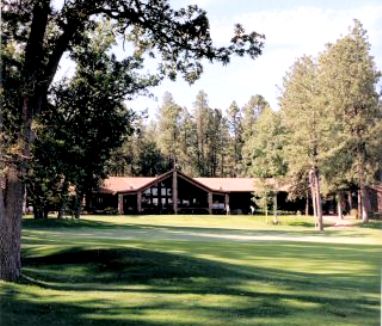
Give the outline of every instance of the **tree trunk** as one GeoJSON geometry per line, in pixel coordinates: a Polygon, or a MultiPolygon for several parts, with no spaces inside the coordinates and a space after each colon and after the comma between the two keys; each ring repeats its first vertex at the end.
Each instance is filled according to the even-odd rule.
{"type": "Polygon", "coordinates": [[[68,192],[69,182],[68,182],[66,177],[64,177],[64,179],[62,183],[62,187],[60,193],[60,197],[59,210],[57,216],[58,219],[63,219],[65,210],[67,209],[68,205],[69,198],[68,192]]]}
{"type": "Polygon", "coordinates": [[[35,219],[43,219],[43,209],[41,205],[36,205],[34,202],[33,209],[33,214],[35,219]]]}
{"type": "Polygon", "coordinates": [[[14,166],[9,166],[5,177],[6,183],[6,190],[0,189],[0,279],[7,281],[15,281],[19,278],[21,271],[21,257],[20,253],[21,231],[21,223],[23,202],[24,188],[23,184],[19,177],[19,170],[14,166]]]}
{"type": "Polygon", "coordinates": [[[317,219],[317,203],[315,191],[315,187],[313,185],[311,186],[312,200],[313,211],[313,215],[315,219],[316,221],[317,219]]]}
{"type": "Polygon", "coordinates": [[[70,41],[71,37],[76,30],[74,24],[70,25],[70,29],[58,40],[53,52],[49,59],[45,74],[42,74],[44,50],[44,40],[50,9],[50,1],[37,1],[33,6],[29,37],[25,49],[25,60],[23,70],[24,79],[20,89],[25,92],[22,99],[20,128],[17,132],[17,140],[20,150],[17,165],[8,164],[5,178],[6,184],[5,189],[0,189],[0,279],[7,281],[16,281],[21,273],[21,262],[20,253],[22,212],[25,187],[22,180],[25,174],[30,153],[30,145],[32,141],[32,131],[31,127],[33,116],[39,112],[43,103],[46,99],[46,93],[57,69],[60,60],[70,41]],[[33,106],[30,102],[33,98],[33,106]]]}
{"type": "Polygon", "coordinates": [[[360,144],[359,144],[357,148],[357,154],[358,164],[357,169],[359,189],[359,198],[360,200],[358,204],[359,209],[358,207],[359,217],[363,219],[362,220],[363,223],[367,223],[369,218],[368,213],[368,196],[365,183],[365,154],[364,145],[360,144]]]}
{"type": "Polygon", "coordinates": [[[319,171],[317,167],[314,167],[310,170],[309,175],[309,179],[311,188],[314,213],[317,225],[319,230],[323,231],[324,227],[323,224],[322,211],[322,207],[320,190],[319,171]]]}
{"type": "Polygon", "coordinates": [[[274,219],[274,224],[278,224],[279,223],[278,218],[277,212],[278,206],[277,197],[277,193],[275,193],[273,197],[273,203],[274,219]]]}
{"type": "Polygon", "coordinates": [[[322,231],[324,230],[323,220],[322,211],[322,207],[320,189],[319,171],[316,167],[314,175],[315,179],[315,183],[316,203],[317,217],[318,227],[321,232],[322,231]]]}
{"type": "Polygon", "coordinates": [[[350,213],[353,208],[353,203],[352,192],[350,191],[347,192],[347,198],[349,207],[349,211],[350,213]]]}
{"type": "Polygon", "coordinates": [[[362,205],[361,206],[362,218],[362,222],[364,223],[368,223],[369,221],[369,199],[368,192],[366,188],[365,184],[363,184],[361,190],[361,201],[362,205]]]}
{"type": "Polygon", "coordinates": [[[75,196],[74,211],[74,218],[79,219],[81,214],[81,208],[82,204],[83,196],[82,192],[80,192],[77,190],[76,190],[77,192],[75,196]]]}
{"type": "Polygon", "coordinates": [[[315,182],[314,173],[312,169],[309,173],[309,184],[311,192],[312,203],[313,209],[313,215],[315,219],[316,222],[317,220],[317,204],[315,186],[315,182]]]}
{"type": "Polygon", "coordinates": [[[343,193],[339,192],[337,194],[337,208],[338,218],[341,220],[343,220],[343,216],[342,199],[342,194],[343,193]]]}
{"type": "Polygon", "coordinates": [[[22,179],[26,172],[26,167],[27,161],[30,156],[30,145],[32,137],[32,131],[31,127],[32,121],[32,111],[29,96],[24,96],[22,103],[22,119],[23,123],[20,132],[18,136],[21,147],[17,164],[12,163],[8,164],[5,179],[6,183],[4,193],[1,189],[0,208],[0,279],[7,281],[16,281],[19,277],[21,273],[21,228],[23,205],[25,186],[22,179]]]}
{"type": "Polygon", "coordinates": [[[48,219],[49,211],[49,207],[47,206],[45,206],[43,212],[43,217],[44,219],[48,219]]]}
{"type": "Polygon", "coordinates": [[[305,210],[305,216],[309,216],[309,191],[307,191],[306,194],[305,210]]]}
{"type": "Polygon", "coordinates": [[[357,194],[357,199],[358,203],[357,208],[357,214],[356,219],[357,219],[361,218],[362,214],[362,198],[361,191],[362,190],[358,189],[357,194]]]}

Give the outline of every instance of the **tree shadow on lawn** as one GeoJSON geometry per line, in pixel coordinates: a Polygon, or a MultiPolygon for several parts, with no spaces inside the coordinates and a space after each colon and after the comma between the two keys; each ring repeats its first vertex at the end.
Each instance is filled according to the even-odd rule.
{"type": "MultiPolygon", "coordinates": [[[[341,281],[341,275],[323,275],[304,273],[292,273],[281,269],[259,268],[246,269],[239,266],[169,253],[137,249],[90,249],[74,248],[41,257],[24,257],[24,268],[23,272],[26,277],[26,283],[33,284],[45,290],[72,291],[74,296],[84,291],[109,291],[117,293],[140,293],[144,295],[162,294],[174,298],[178,295],[219,295],[234,298],[232,304],[223,307],[197,306],[182,302],[157,302],[155,307],[148,308],[144,305],[138,309],[169,310],[176,314],[184,310],[195,309],[195,313],[209,314],[214,319],[236,316],[247,318],[267,318],[286,317],[290,314],[297,314],[309,310],[318,316],[321,311],[339,318],[352,318],[364,314],[378,317],[378,309],[379,301],[359,294],[352,296],[358,285],[356,278],[341,281]],[[257,288],[255,284],[268,286],[278,290],[269,292],[257,288]],[[285,302],[289,300],[301,302],[301,308],[295,306],[289,307],[285,302]],[[309,309],[303,305],[308,303],[309,309]],[[240,304],[244,300],[246,304],[240,304]]],[[[89,309],[94,304],[89,303],[84,307],[82,303],[74,304],[63,303],[58,300],[53,306],[52,311],[67,312],[72,314],[73,324],[99,323],[91,319],[87,319],[83,316],[90,313],[97,313],[95,308],[89,309]]],[[[42,303],[32,302],[24,295],[15,296],[5,293],[7,300],[13,301],[16,306],[32,304],[36,307],[31,309],[33,314],[41,309],[42,303]]],[[[109,307],[106,313],[113,322],[121,317],[113,316],[113,308],[116,315],[123,313],[128,314],[130,308],[115,308],[110,300],[103,302],[101,298],[95,302],[109,307]]],[[[134,321],[118,320],[122,324],[133,325],[134,321]]],[[[149,322],[136,323],[144,326],[155,325],[149,322]]],[[[185,325],[175,322],[162,325],[185,325]]]]}

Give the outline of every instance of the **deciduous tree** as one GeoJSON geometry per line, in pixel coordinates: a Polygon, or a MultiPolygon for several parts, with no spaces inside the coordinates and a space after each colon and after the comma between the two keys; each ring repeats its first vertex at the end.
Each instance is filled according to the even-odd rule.
{"type": "MultiPolygon", "coordinates": [[[[227,47],[214,47],[211,40],[206,12],[195,6],[177,10],[172,9],[166,0],[121,0],[113,1],[107,0],[85,1],[73,0],[64,2],[62,7],[54,8],[50,0],[15,1],[11,0],[2,0],[3,21],[2,28],[2,47],[7,46],[10,41],[14,42],[17,55],[4,62],[2,86],[2,113],[8,112],[14,124],[6,123],[2,117],[1,131],[11,135],[6,152],[2,154],[3,162],[7,156],[6,168],[3,177],[7,189],[0,188],[0,280],[17,280],[21,271],[20,248],[22,206],[24,187],[22,180],[26,173],[27,163],[30,159],[30,146],[33,140],[32,121],[46,106],[48,90],[56,74],[57,69],[64,52],[71,51],[84,40],[84,30],[94,30],[97,19],[109,16],[119,35],[132,43],[134,52],[130,58],[142,58],[142,53],[146,51],[153,56],[157,55],[160,60],[160,77],[168,76],[174,80],[178,72],[187,80],[191,82],[198,78],[202,72],[201,58],[227,63],[233,54],[255,57],[261,53],[261,39],[257,33],[246,34],[241,26],[236,26],[232,44],[227,47]]],[[[142,61],[135,63],[140,66],[142,61]]]]}

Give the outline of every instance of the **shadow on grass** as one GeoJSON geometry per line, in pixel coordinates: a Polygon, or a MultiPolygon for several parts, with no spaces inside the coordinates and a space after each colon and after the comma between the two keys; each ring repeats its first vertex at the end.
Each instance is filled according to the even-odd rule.
{"type": "Polygon", "coordinates": [[[319,316],[321,310],[335,318],[350,319],[360,315],[378,316],[378,300],[360,296],[348,296],[348,290],[354,290],[354,280],[340,281],[339,275],[328,275],[322,276],[305,273],[293,273],[281,269],[263,268],[245,269],[239,266],[176,254],[137,249],[85,249],[76,247],[56,253],[39,257],[28,257],[28,250],[24,251],[24,285],[38,287],[40,293],[52,290],[70,294],[74,298],[79,297],[78,302],[61,302],[59,295],[56,300],[49,293],[49,305],[45,296],[38,297],[19,288],[15,291],[11,285],[0,287],[1,298],[0,305],[4,325],[61,325],[64,318],[64,325],[103,325],[111,323],[118,325],[197,325],[198,314],[209,317],[216,324],[222,324],[236,318],[260,318],[263,322],[269,319],[268,325],[277,325],[274,320],[301,313],[310,313],[319,316]],[[126,301],[124,305],[102,297],[104,292],[109,293],[126,293],[159,297],[157,301],[141,304],[133,308],[126,301]],[[231,298],[224,306],[211,306],[195,303],[187,303],[184,299],[178,302],[175,298],[180,295],[195,295],[204,298],[209,295],[231,298]],[[152,321],[149,315],[166,312],[180,316],[191,309],[195,311],[195,322],[185,323],[180,321],[168,322],[152,321]],[[100,294],[98,299],[81,299],[81,294],[95,291],[100,294]],[[277,291],[266,291],[256,286],[277,287],[277,291]],[[299,302],[300,306],[287,306],[288,301],[299,302]]]}

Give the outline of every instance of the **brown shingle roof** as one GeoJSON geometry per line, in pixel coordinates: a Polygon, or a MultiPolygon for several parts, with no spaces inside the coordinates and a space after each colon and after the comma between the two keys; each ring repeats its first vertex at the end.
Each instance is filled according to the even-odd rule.
{"type": "MultiPolygon", "coordinates": [[[[187,176],[180,172],[178,172],[181,177],[188,179],[192,182],[193,181],[201,186],[206,188],[205,191],[224,192],[253,192],[258,187],[258,180],[254,178],[216,178],[210,177],[192,178],[187,176]]],[[[104,181],[99,190],[102,193],[125,193],[138,191],[164,178],[166,178],[174,172],[172,170],[157,177],[110,177],[104,181]]],[[[288,191],[289,186],[280,184],[274,179],[268,179],[267,183],[274,186],[280,191],[288,191]]]]}
{"type": "Polygon", "coordinates": [[[149,184],[157,178],[155,177],[110,177],[105,179],[99,190],[100,192],[105,193],[131,192],[137,191],[139,189],[149,184]]]}
{"type": "Polygon", "coordinates": [[[233,192],[250,192],[254,191],[254,179],[250,178],[220,178],[206,177],[202,177],[193,179],[209,188],[216,191],[233,192]]]}

